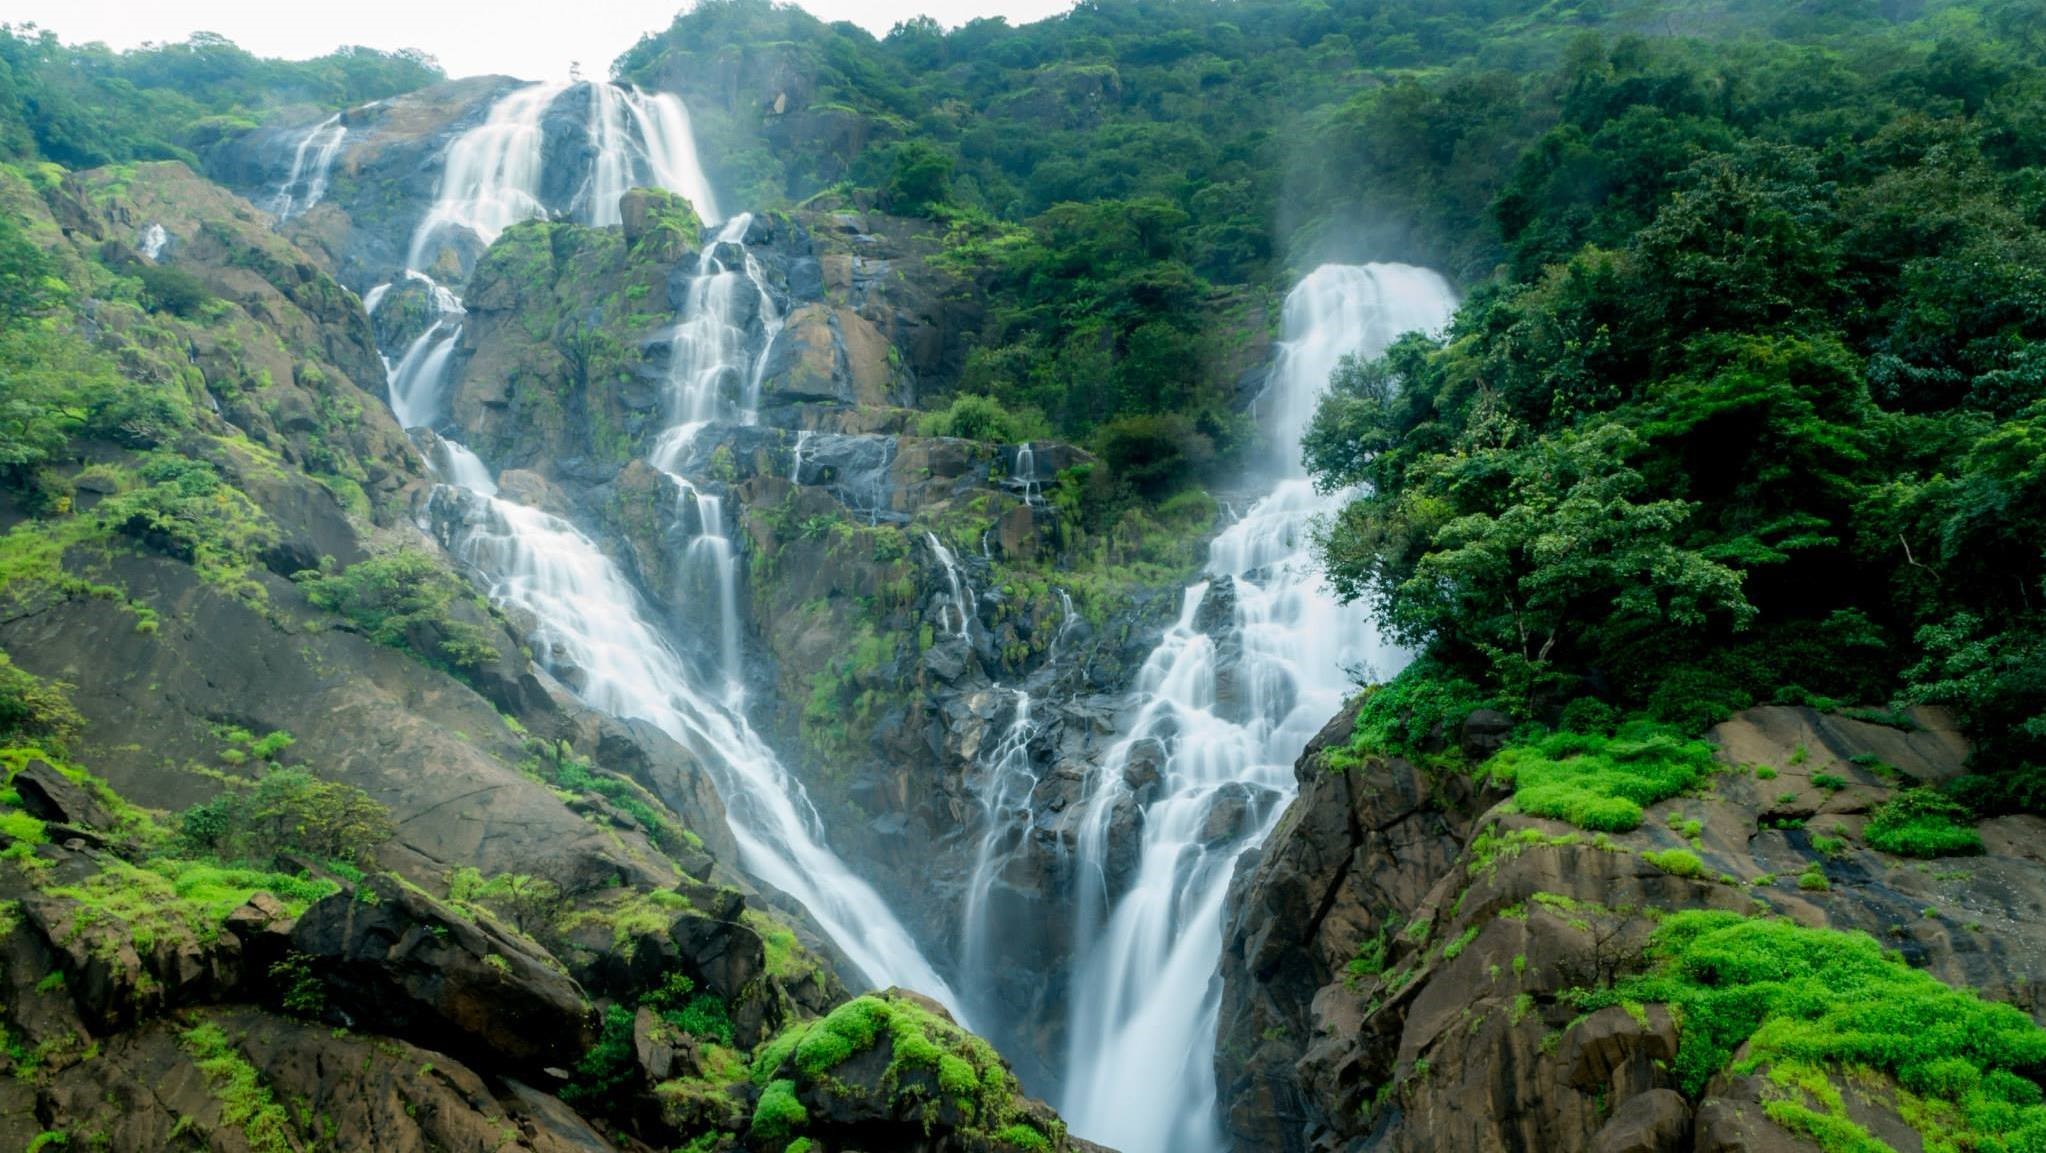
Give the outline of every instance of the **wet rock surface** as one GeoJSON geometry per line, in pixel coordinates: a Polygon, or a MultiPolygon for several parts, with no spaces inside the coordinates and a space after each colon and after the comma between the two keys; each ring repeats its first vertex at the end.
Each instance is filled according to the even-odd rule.
{"type": "MultiPolygon", "coordinates": [[[[1987,855],[1929,867],[1859,848],[1831,857],[1814,848],[1806,828],[1775,828],[1776,814],[1796,807],[1822,832],[1857,828],[1867,807],[1909,779],[1936,780],[1959,770],[1966,749],[1938,713],[1914,713],[1911,732],[1791,707],[1741,713],[1712,733],[1726,768],[1706,791],[1651,807],[1640,830],[1595,839],[1497,804],[1503,795],[1445,783],[1404,760],[1377,758],[1347,772],[1330,769],[1322,750],[1348,741],[1347,719],[1338,718],[1299,761],[1300,795],[1258,857],[1244,860],[1231,891],[1223,964],[1225,988],[1217,1067],[1224,1121],[1240,1147],[1278,1150],[1531,1148],[1612,1151],[1786,1151],[1818,1148],[1767,1119],[1767,1076],[1722,1077],[1693,1100],[1679,1094],[1669,1072],[1678,1043],[1676,1023],[1661,1005],[1577,1014],[1569,991],[1603,986],[1638,966],[1658,909],[1768,911],[1807,926],[1868,931],[1939,979],[2046,1016],[2035,989],[2046,875],[2036,854],[2007,848],[1997,821],[1984,825],[1987,855]],[[1703,877],[1674,877],[1638,854],[1682,846],[1703,859],[1703,877]],[[1784,881],[1816,862],[1833,880],[1817,892],[1784,881]],[[1477,842],[1520,830],[1528,837],[1510,853],[1477,842]],[[1849,787],[1817,789],[1809,782],[1822,773],[1850,780],[1849,787]],[[1665,816],[1699,822],[1689,843],[1665,816]],[[1909,770],[1882,778],[1863,766],[1880,762],[1909,770]],[[1764,782],[1748,770],[1759,763],[1777,774],[1764,782]]],[[[1857,1121],[1901,1149],[1917,1145],[1895,1102],[1877,1092],[1854,1106],[1857,1121]]],[[[1482,749],[1491,724],[1473,724],[1459,737],[1482,749]]]]}

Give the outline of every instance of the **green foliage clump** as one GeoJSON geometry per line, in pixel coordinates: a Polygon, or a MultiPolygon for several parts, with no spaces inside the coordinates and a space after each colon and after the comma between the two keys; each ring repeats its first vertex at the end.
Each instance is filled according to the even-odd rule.
{"type": "Polygon", "coordinates": [[[1651,940],[1652,971],[1622,980],[1604,999],[1666,1002],[1678,1010],[1683,1032],[1674,1070],[1680,1089],[1695,1096],[1724,1069],[1743,1074],[1766,1068],[1779,1086],[1796,1090],[1764,1105],[1772,1120],[1824,1140],[1824,1134],[1858,1134],[1859,1148],[1876,1148],[1827,1084],[1862,1069],[1886,1075],[1900,1087],[1901,1114],[1926,1137],[1928,1149],[2027,1148],[2046,1138],[2046,1103],[2033,1076],[2046,1060],[2046,1033],[2020,1010],[1953,988],[1892,958],[1870,937],[1710,911],[1681,911],[1664,919],[1651,940]]]}
{"type": "Polygon", "coordinates": [[[4,651],[0,651],[0,744],[49,743],[59,747],[83,727],[84,720],[70,702],[64,684],[38,678],[15,665],[4,651]]]}
{"type": "Polygon", "coordinates": [[[1647,851],[1642,854],[1643,859],[1663,872],[1680,877],[1697,878],[1707,874],[1703,861],[1692,852],[1682,849],[1671,849],[1663,851],[1647,851]]]}
{"type": "Polygon", "coordinates": [[[319,859],[332,859],[367,864],[376,849],[396,833],[388,809],[360,789],[344,783],[323,780],[302,769],[281,769],[268,772],[252,786],[234,785],[214,800],[185,811],[181,820],[181,835],[191,847],[230,860],[270,861],[282,853],[300,853],[319,859]]]}
{"type": "Polygon", "coordinates": [[[1931,788],[1912,788],[1899,793],[1874,808],[1862,835],[1869,845],[1886,853],[1925,858],[1982,853],[1983,843],[1966,807],[1931,788]]]}
{"type": "MultiPolygon", "coordinates": [[[[587,1112],[623,1118],[632,1109],[631,1094],[641,1076],[634,1049],[635,1011],[626,1004],[612,1004],[604,1010],[598,1041],[580,1057],[560,1095],[587,1112]]],[[[664,1025],[700,1040],[716,1052],[733,1042],[734,1027],[725,1004],[713,995],[696,993],[694,982],[684,974],[670,970],[659,983],[636,997],[637,1007],[653,1010],[664,1025]]]]}
{"type": "Polygon", "coordinates": [[[1019,1122],[1018,1085],[991,1048],[983,1041],[924,1008],[904,999],[867,995],[842,1004],[824,1018],[791,1026],[756,1050],[750,1078],[766,1092],[786,1080],[792,1095],[797,1085],[830,1081],[831,1071],[850,1058],[884,1043],[889,1047],[890,1061],[880,1080],[881,1091],[904,1101],[927,1100],[939,1095],[964,1113],[966,1129],[986,1133],[1019,1122]]]}
{"type": "Polygon", "coordinates": [[[789,1137],[795,1130],[808,1122],[808,1113],[797,1098],[795,1081],[787,1079],[778,1079],[768,1083],[761,1092],[750,1124],[750,1135],[759,1140],[771,1141],[789,1137]]]}
{"type": "Polygon", "coordinates": [[[930,437],[953,437],[1002,444],[1011,444],[1047,438],[1050,434],[1041,417],[1033,412],[1012,413],[998,401],[990,397],[967,393],[955,396],[945,409],[924,414],[918,421],[919,435],[930,437]]]}
{"type": "Polygon", "coordinates": [[[252,1153],[291,1153],[299,1144],[289,1113],[262,1082],[256,1069],[251,1065],[221,1028],[209,1022],[193,1027],[180,1035],[180,1042],[205,1077],[208,1088],[220,1106],[222,1124],[238,1130],[252,1153]]]}
{"type": "Polygon", "coordinates": [[[1332,750],[1327,759],[1330,769],[1343,772],[1357,767],[1367,755],[1391,753],[1414,755],[1439,744],[1456,745],[1464,723],[1471,713],[1493,702],[1474,682],[1457,676],[1425,656],[1406,667],[1390,681],[1365,689],[1351,738],[1343,749],[1332,750]]]}
{"type": "Polygon", "coordinates": [[[1358,492],[1319,540],[1338,592],[1371,602],[1396,637],[1537,714],[1586,691],[1692,732],[1760,700],[1951,707],[1977,742],[1968,796],[1992,812],[2046,804],[2046,603],[2037,561],[2046,537],[2046,314],[2032,305],[2046,225],[2038,210],[2038,151],[2006,143],[2046,77],[2032,48],[2037,11],[1967,5],[1966,27],[1944,23],[1960,9],[1880,20],[1835,8],[1827,18],[1752,15],[1771,30],[1734,50],[1689,37],[1573,39],[1540,79],[1462,65],[1362,91],[1323,125],[1311,170],[1331,192],[1367,164],[1387,200],[1410,207],[1434,250],[1467,257],[1476,284],[1446,335],[1402,339],[1375,362],[1342,367],[1306,438],[1306,461],[1325,487],[1358,492]],[[1811,85],[1810,60],[1834,62],[1826,83],[1811,85]]]}
{"type": "Polygon", "coordinates": [[[1613,737],[1564,732],[1505,748],[1489,763],[1493,778],[1515,785],[1515,802],[1523,813],[1562,820],[1592,831],[1625,832],[1640,826],[1644,807],[1677,795],[1699,783],[1715,769],[1712,746],[1701,741],[1686,740],[1666,728],[1646,722],[1632,722],[1613,737]]]}
{"type": "Polygon", "coordinates": [[[410,650],[430,663],[464,674],[494,663],[499,654],[484,628],[452,614],[457,601],[474,600],[474,593],[442,561],[421,549],[406,548],[366,559],[335,573],[305,572],[296,577],[312,604],[340,614],[377,643],[410,650]]]}
{"type": "Polygon", "coordinates": [[[443,77],[433,59],[415,50],[388,52],[362,47],[344,47],[319,58],[297,61],[259,58],[212,33],[195,33],[186,40],[117,52],[100,43],[64,45],[54,32],[29,25],[0,28],[0,71],[7,99],[0,109],[0,156],[42,157],[77,169],[140,159],[176,158],[201,169],[199,153],[253,125],[251,113],[308,103],[333,110],[413,90],[443,77]]]}

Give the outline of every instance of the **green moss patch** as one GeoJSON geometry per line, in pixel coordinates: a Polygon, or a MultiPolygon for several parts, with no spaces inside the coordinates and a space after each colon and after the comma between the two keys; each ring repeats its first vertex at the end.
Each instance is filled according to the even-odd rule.
{"type": "Polygon", "coordinates": [[[1878,943],[1864,934],[1805,928],[1785,921],[1750,920],[1725,912],[1687,911],[1666,917],[1651,941],[1654,969],[1603,994],[1603,1003],[1660,1001],[1677,1009],[1683,1032],[1675,1069],[1680,1088],[1694,1096],[1730,1064],[1743,1075],[1766,1067],[1780,1094],[1764,1106],[1772,1120],[1817,1139],[1828,1152],[1885,1149],[1849,1118],[1834,1083],[1840,1076],[1878,1074],[1894,1083],[1900,1114],[1923,1134],[1927,1151],[2046,1149],[2046,1097],[2036,1079],[2046,1066],[2046,1033],[2019,1009],[1954,989],[1886,954],[1878,943]]]}
{"type": "MultiPolygon", "coordinates": [[[[757,1049],[751,1068],[751,1079],[762,1088],[761,1110],[767,1110],[770,1126],[776,1117],[795,1116],[780,1099],[815,1085],[837,1093],[858,1092],[835,1077],[833,1072],[855,1057],[886,1043],[890,1061],[875,1086],[897,1116],[917,1115],[942,1100],[963,1114],[965,1130],[997,1135],[1014,1146],[1035,1147],[1006,1135],[1018,1127],[1037,1133],[1020,1111],[1020,1087],[988,1044],[943,1017],[907,999],[869,994],[840,1005],[824,1018],[792,1026],[757,1049]]],[[[788,1130],[762,1132],[762,1113],[756,1110],[754,1136],[788,1136],[788,1130]]]]}
{"type": "Polygon", "coordinates": [[[1524,814],[1563,820],[1585,829],[1613,832],[1631,831],[1641,824],[1644,807],[1678,795],[1699,783],[1716,769],[1712,746],[1703,741],[1684,739],[1666,727],[1639,721],[1622,727],[1615,737],[1565,731],[1502,750],[1490,763],[1493,778],[1515,785],[1515,802],[1524,814]]]}
{"type": "Polygon", "coordinates": [[[1979,854],[1984,847],[1967,808],[1928,787],[1903,791],[1874,809],[1863,833],[1869,845],[1884,852],[1920,858],[1979,854]]]}

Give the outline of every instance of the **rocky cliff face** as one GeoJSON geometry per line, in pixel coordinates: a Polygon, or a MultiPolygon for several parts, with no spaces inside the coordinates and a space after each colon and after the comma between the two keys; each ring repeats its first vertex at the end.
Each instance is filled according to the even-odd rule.
{"type": "MultiPolygon", "coordinates": [[[[1854,845],[1869,810],[1910,780],[1938,780],[1958,771],[1965,747],[1937,714],[1919,713],[1910,732],[1797,708],[1752,709],[1713,730],[1724,770],[1701,790],[1652,807],[1636,832],[1595,836],[1515,812],[1504,794],[1395,758],[1337,771],[1327,753],[1347,742],[1349,717],[1336,720],[1299,760],[1300,796],[1260,855],[1241,864],[1232,894],[1224,955],[1225,1000],[1217,1061],[1225,1123],[1241,1148],[1442,1150],[1480,1148],[1731,1153],[1819,1149],[1810,1138],[1778,1126],[1760,1106],[1778,1092],[1765,1076],[1723,1075],[1691,1099],[1676,1091],[1677,1024],[1661,1005],[1580,1013],[1576,999],[1642,964],[1641,948],[1665,911],[1698,908],[1781,915],[1803,926],[1864,930],[1939,979],[2046,1017],[2035,980],[2046,895],[2045,827],[2035,817],[2004,818],[1984,824],[1985,856],[1919,864],[1854,845]],[[1678,848],[1701,864],[1671,871],[1646,856],[1678,848]]],[[[1918,1144],[1891,1097],[1862,1090],[1854,1118],[1904,1149],[1918,1144]]],[[[1480,756],[1497,746],[1481,713],[1464,740],[1480,756]]]]}
{"type": "MultiPolygon", "coordinates": [[[[720,797],[701,765],[656,728],[591,712],[530,659],[530,626],[482,603],[417,524],[433,486],[419,453],[385,408],[378,348],[404,336],[402,306],[372,325],[340,278],[384,271],[432,186],[409,175],[502,85],[486,80],[367,110],[332,201],[285,225],[176,164],[84,173],[33,187],[6,173],[0,193],[76,289],[64,316],[126,379],[159,389],[184,423],[146,419],[71,445],[39,478],[35,503],[8,491],[0,638],[11,676],[36,678],[77,709],[76,735],[0,749],[0,878],[7,1080],[0,1144],[43,1147],[59,1137],[107,1148],[636,1149],[693,1140],[728,1149],[745,1142],[774,1086],[748,1077],[748,1054],[848,1002],[823,944],[784,901],[744,880],[720,797]],[[178,812],[299,771],[360,792],[390,818],[391,835],[359,863],[297,853],[243,863],[192,860],[178,812]],[[108,274],[158,270],[141,296],[108,274]]],[[[659,203],[607,232],[562,233],[559,278],[528,284],[482,278],[472,365],[518,365],[512,391],[552,387],[609,408],[635,448],[629,381],[572,379],[552,338],[494,339],[490,325],[558,306],[554,291],[654,292],[649,335],[669,324],[664,283],[704,242],[692,218],[682,245],[659,203]]],[[[910,1124],[933,1149],[1075,1148],[1049,1111],[1024,1099],[999,1058],[927,1009],[914,1019],[936,1047],[967,1053],[985,1092],[931,1120],[905,1069],[928,1053],[851,1047],[826,1096],[805,1096],[823,1125],[870,1133],[910,1124]]],[[[597,526],[623,478],[599,418],[500,429],[471,396],[464,429],[538,470],[522,492],[597,526]]],[[[827,342],[833,372],[872,372],[876,361],[827,342]]],[[[882,390],[905,388],[909,369],[890,363],[882,390]]],[[[254,139],[251,183],[276,145],[254,139]]]]}

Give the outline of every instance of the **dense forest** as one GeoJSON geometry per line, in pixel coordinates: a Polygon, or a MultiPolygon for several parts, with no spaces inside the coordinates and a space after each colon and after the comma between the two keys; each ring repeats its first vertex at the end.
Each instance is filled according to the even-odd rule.
{"type": "Polygon", "coordinates": [[[124,51],[0,25],[0,1066],[19,1095],[0,1130],[31,1148],[528,1148],[829,1153],[919,1140],[944,1153],[1079,1151],[1138,1084],[1189,1127],[1118,1138],[1126,1152],[1518,1147],[1694,1153],[2046,1151],[2042,832],[2046,815],[2046,0],[1085,0],[1042,22],[908,20],[882,36],[771,0],[699,0],[530,120],[555,196],[435,266],[411,265],[457,147],[527,90],[508,78],[452,78],[423,50],[264,60],[215,35],[124,51]],[[1439,270],[1447,324],[1338,361],[1298,453],[1318,505],[1246,545],[1294,459],[1258,418],[1294,340],[1283,302],[1322,266],[1370,261],[1439,270]],[[1192,991],[1170,1025],[1116,1003],[1189,1068],[1111,1071],[1107,1104],[1086,1098],[1089,948],[1147,895],[1173,955],[1129,954],[1192,991]],[[617,93],[678,100],[724,221],[637,177],[605,217],[559,171],[621,150],[617,93]],[[1305,647],[1339,605],[1385,649],[1344,654],[1329,705],[1300,727],[1311,678],[1256,665],[1260,644],[1305,647]],[[916,964],[872,981],[863,939],[807,903],[834,885],[916,964]],[[606,683],[603,660],[638,645],[621,678],[719,676],[701,715],[606,683]],[[327,123],[350,132],[325,204],[278,210],[327,123]],[[446,397],[427,419],[397,417],[398,382],[440,333],[446,397]],[[774,809],[814,841],[799,870],[762,872],[757,816],[774,809]],[[584,651],[525,592],[571,569],[563,614],[614,612],[584,651]],[[677,425],[683,369],[715,345],[711,379],[752,382],[677,425]],[[170,1067],[192,1071],[160,1100],[130,1092],[170,1067]],[[434,1071],[417,1098],[356,1087],[434,1071]]]}

